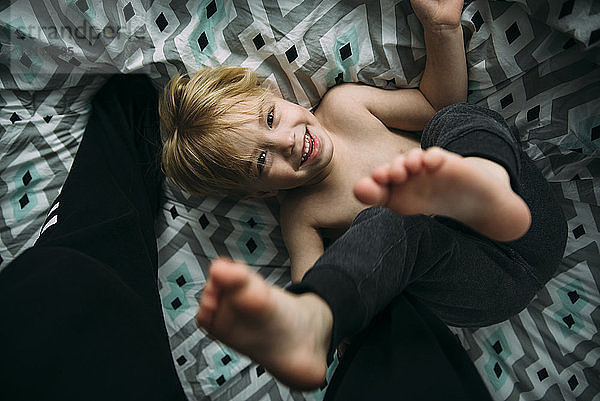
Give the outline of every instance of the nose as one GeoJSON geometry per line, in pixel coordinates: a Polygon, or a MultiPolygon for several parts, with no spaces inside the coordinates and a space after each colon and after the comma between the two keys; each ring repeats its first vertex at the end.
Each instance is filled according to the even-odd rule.
{"type": "Polygon", "coordinates": [[[281,154],[285,156],[292,156],[295,145],[295,138],[294,134],[292,130],[282,130],[277,136],[276,147],[281,154]]]}

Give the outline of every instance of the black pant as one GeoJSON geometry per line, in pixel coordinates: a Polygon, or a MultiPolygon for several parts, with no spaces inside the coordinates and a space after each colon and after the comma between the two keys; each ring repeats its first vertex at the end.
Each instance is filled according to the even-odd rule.
{"type": "Polygon", "coordinates": [[[510,129],[496,112],[471,105],[461,104],[448,107],[437,113],[423,132],[422,147],[439,146],[464,156],[480,156],[502,164],[509,174],[513,188],[528,204],[532,217],[531,227],[523,237],[513,242],[502,243],[491,240],[448,218],[419,215],[401,216],[383,207],[372,207],[360,213],[347,232],[330,246],[298,285],[290,287],[293,292],[314,291],[327,301],[334,313],[334,333],[332,346],[336,346],[341,339],[354,335],[366,327],[376,315],[398,295],[407,292],[424,304],[447,324],[460,327],[481,327],[500,322],[521,311],[555,272],[562,257],[566,241],[566,221],[544,178],[520,148],[510,129]]]}
{"type": "Polygon", "coordinates": [[[71,171],[35,245],[18,257],[0,273],[0,318],[4,323],[0,335],[2,374],[0,378],[0,399],[49,400],[186,400],[176,373],[164,324],[157,284],[157,252],[153,221],[159,207],[162,178],[158,161],[160,141],[157,108],[158,94],[147,77],[137,75],[113,76],[94,97],[90,117],[71,171]]]}
{"type": "Polygon", "coordinates": [[[497,113],[479,107],[463,104],[448,107],[437,113],[423,132],[422,147],[438,146],[462,155],[483,157],[501,164],[509,173],[513,189],[528,203],[533,221],[528,232],[520,239],[507,243],[493,241],[450,219],[424,216],[402,216],[382,207],[370,208],[359,214],[348,231],[330,246],[298,285],[289,288],[295,293],[312,291],[324,298],[333,311],[334,320],[330,354],[345,337],[363,336],[353,343],[349,358],[345,357],[328,393],[329,399],[361,399],[356,384],[362,371],[372,371],[378,385],[369,387],[369,391],[382,397],[403,392],[401,388],[411,384],[419,388],[424,399],[480,399],[482,386],[464,354],[451,339],[451,332],[436,319],[453,326],[480,327],[503,321],[522,310],[555,272],[562,257],[566,241],[566,221],[544,178],[521,150],[515,136],[497,113]],[[429,350],[428,366],[404,362],[411,343],[421,350],[411,354],[418,358],[423,350],[429,350]],[[383,309],[386,318],[364,331],[383,309]],[[419,345],[414,344],[415,332],[425,333],[419,345]],[[433,387],[428,384],[432,374],[439,379],[433,387]],[[399,348],[403,349],[395,359],[391,357],[399,348]]]}

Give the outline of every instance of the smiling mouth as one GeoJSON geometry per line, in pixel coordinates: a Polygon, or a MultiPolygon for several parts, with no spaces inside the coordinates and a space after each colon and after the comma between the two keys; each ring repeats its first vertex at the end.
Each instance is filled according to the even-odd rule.
{"type": "Polygon", "coordinates": [[[304,144],[302,156],[300,165],[304,164],[310,157],[314,149],[314,139],[308,131],[307,129],[304,135],[304,144]]]}

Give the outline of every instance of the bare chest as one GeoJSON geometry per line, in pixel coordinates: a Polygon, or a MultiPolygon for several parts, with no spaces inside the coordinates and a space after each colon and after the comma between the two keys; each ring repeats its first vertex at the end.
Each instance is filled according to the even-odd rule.
{"type": "Polygon", "coordinates": [[[315,220],[326,237],[337,237],[347,230],[356,216],[369,206],[358,201],[353,194],[353,188],[356,181],[363,177],[370,175],[373,170],[381,165],[388,163],[397,155],[405,153],[411,149],[419,146],[418,139],[385,130],[387,132],[379,132],[372,136],[365,135],[360,138],[355,138],[348,142],[337,144],[337,165],[333,182],[328,188],[317,193],[318,197],[312,201],[320,205],[315,213],[315,220]]]}

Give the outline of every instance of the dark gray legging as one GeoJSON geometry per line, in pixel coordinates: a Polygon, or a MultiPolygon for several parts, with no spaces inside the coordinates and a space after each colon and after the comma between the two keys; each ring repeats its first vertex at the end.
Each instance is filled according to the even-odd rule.
{"type": "Polygon", "coordinates": [[[474,327],[487,326],[504,320],[522,310],[537,292],[553,275],[563,254],[566,240],[566,221],[545,179],[519,147],[518,141],[500,115],[490,110],[470,105],[460,104],[447,107],[435,115],[422,134],[422,148],[438,146],[462,155],[483,157],[504,165],[510,176],[513,189],[528,203],[532,216],[532,224],[526,235],[516,241],[505,243],[493,241],[448,218],[419,215],[402,217],[383,207],[372,207],[359,214],[348,231],[331,245],[299,284],[289,288],[294,292],[314,292],[324,298],[333,310],[334,320],[332,347],[336,347],[343,338],[351,337],[366,327],[375,316],[398,295],[404,291],[418,299],[446,323],[453,326],[474,327]]]}

